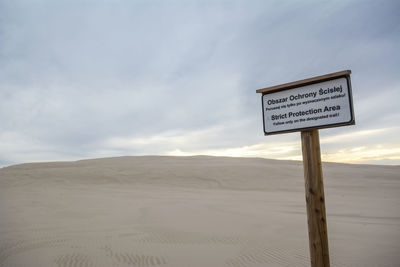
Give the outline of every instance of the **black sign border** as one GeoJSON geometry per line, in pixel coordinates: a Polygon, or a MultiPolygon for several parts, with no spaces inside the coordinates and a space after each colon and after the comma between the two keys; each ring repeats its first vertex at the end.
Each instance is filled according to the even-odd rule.
{"type": "Polygon", "coordinates": [[[352,89],[351,86],[350,75],[343,75],[332,78],[328,78],[310,82],[299,85],[294,85],[286,88],[280,89],[265,93],[262,93],[261,99],[262,105],[262,113],[263,127],[264,135],[272,135],[284,133],[289,133],[303,131],[313,129],[320,129],[338,127],[342,126],[355,125],[355,121],[353,105],[352,89]],[[264,95],[275,93],[280,91],[284,91],[311,85],[333,80],[342,79],[340,78],[345,78],[347,82],[349,97],[348,97],[351,116],[350,120],[347,122],[336,123],[332,124],[328,124],[310,127],[290,129],[291,130],[284,130],[271,132],[267,132],[265,126],[264,107],[264,103],[263,99],[264,95]]]}

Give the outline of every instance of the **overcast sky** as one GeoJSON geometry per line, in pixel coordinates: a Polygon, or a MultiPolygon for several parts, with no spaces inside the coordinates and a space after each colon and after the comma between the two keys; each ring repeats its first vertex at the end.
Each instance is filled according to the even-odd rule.
{"type": "Polygon", "coordinates": [[[8,0],[0,0],[0,166],[36,161],[75,160],[86,158],[132,155],[195,155],[199,154],[274,158],[279,159],[301,159],[300,133],[295,133],[264,137],[262,126],[261,95],[255,93],[256,89],[347,69],[352,70],[352,84],[356,125],[320,130],[323,161],[386,164],[400,164],[400,1],[156,1],[8,0]]]}

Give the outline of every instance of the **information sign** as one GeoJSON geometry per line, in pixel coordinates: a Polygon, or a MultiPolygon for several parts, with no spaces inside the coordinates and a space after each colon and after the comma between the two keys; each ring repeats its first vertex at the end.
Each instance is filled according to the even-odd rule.
{"type": "Polygon", "coordinates": [[[306,199],[311,267],[330,267],[327,226],[320,146],[318,129],[323,128],[350,125],[355,124],[352,100],[350,77],[351,70],[343,71],[257,90],[256,93],[262,93],[263,122],[265,135],[301,131],[301,135],[306,199]]]}
{"type": "Polygon", "coordinates": [[[270,92],[263,93],[262,98],[262,102],[264,126],[264,133],[267,135],[288,132],[305,130],[313,128],[323,128],[354,124],[354,117],[352,101],[351,88],[349,76],[345,75],[341,77],[335,77],[324,81],[320,81],[300,86],[290,87],[270,92]]]}

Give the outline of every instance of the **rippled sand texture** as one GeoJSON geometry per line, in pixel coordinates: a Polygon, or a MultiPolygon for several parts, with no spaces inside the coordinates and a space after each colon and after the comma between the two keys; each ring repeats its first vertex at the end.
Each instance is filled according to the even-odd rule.
{"type": "MultiPolygon", "coordinates": [[[[256,266],[309,266],[309,256],[302,162],[279,161],[258,159],[200,157],[123,157],[72,162],[27,164],[0,169],[0,267],[24,267],[163,266],[182,267],[229,266],[233,267],[256,266]]],[[[325,185],[331,266],[365,267],[400,266],[400,167],[333,164],[324,164],[325,185]]]]}

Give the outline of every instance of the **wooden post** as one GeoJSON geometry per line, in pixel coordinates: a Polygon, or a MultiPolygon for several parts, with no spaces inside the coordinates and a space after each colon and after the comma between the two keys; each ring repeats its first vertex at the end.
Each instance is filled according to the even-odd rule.
{"type": "Polygon", "coordinates": [[[330,265],[328,243],[327,225],[325,207],[325,202],[323,180],[321,161],[319,136],[318,129],[313,129],[311,130],[306,130],[301,132],[302,148],[304,172],[305,184],[305,190],[307,210],[309,241],[311,264],[312,267],[329,267],[330,265]]]}

